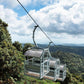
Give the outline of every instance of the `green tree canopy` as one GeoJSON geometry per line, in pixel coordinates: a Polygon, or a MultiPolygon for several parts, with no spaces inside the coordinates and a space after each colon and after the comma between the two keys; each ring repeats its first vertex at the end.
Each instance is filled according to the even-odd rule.
{"type": "Polygon", "coordinates": [[[21,77],[21,72],[23,69],[22,65],[23,67],[23,57],[24,59],[22,52],[18,51],[19,49],[22,50],[20,49],[21,47],[19,43],[17,43],[18,48],[19,46],[18,50],[12,45],[12,43],[10,35],[7,29],[8,24],[7,24],[0,19],[0,84],[14,84],[14,82],[17,78],[17,80],[21,79],[22,75],[21,77]]]}
{"type": "Polygon", "coordinates": [[[27,51],[29,47],[33,47],[35,46],[30,43],[26,43],[25,45],[24,43],[23,52],[24,55],[25,51],[27,51]]]}
{"type": "Polygon", "coordinates": [[[22,44],[17,41],[16,40],[13,44],[13,46],[15,46],[18,51],[22,51],[22,44]]]}

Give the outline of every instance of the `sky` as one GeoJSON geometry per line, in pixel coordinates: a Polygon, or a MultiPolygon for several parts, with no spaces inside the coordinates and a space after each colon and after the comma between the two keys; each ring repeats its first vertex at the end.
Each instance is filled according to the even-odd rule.
{"type": "MultiPolygon", "coordinates": [[[[66,43],[73,44],[84,44],[84,0],[19,0],[27,10],[29,13],[41,27],[51,39],[55,44],[62,44],[66,43]]],[[[11,35],[12,42],[17,41],[19,41],[21,43],[33,43],[32,38],[32,33],[35,25],[33,21],[31,19],[19,4],[17,1],[18,0],[0,0],[0,18],[4,21],[9,25],[7,29],[11,35]]],[[[35,37],[36,43],[45,44],[46,44],[50,42],[40,30],[38,27],[35,33],[35,37]]]]}

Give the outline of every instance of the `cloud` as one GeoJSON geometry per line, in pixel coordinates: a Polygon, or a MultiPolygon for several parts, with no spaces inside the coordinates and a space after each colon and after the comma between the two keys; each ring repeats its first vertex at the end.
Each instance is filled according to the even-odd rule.
{"type": "MultiPolygon", "coordinates": [[[[18,41],[22,43],[27,43],[28,42],[33,43],[32,39],[33,31],[35,25],[30,18],[31,17],[23,16],[19,18],[18,14],[11,9],[7,8],[3,8],[5,7],[2,5],[0,5],[0,12],[1,10],[0,14],[0,18],[7,23],[9,24],[7,25],[9,25],[7,29],[8,29],[10,34],[11,34],[12,39],[13,43],[14,41],[18,41]]],[[[35,34],[36,39],[35,37],[36,42],[41,42],[39,43],[43,42],[45,41],[43,40],[48,41],[44,35],[41,31],[40,32],[38,28],[35,34]],[[41,41],[38,40],[41,39],[41,41]]]]}
{"type": "Polygon", "coordinates": [[[69,34],[74,35],[84,34],[84,23],[83,25],[84,19],[84,1],[81,1],[81,2],[77,0],[78,1],[70,0],[72,1],[66,0],[63,0],[66,2],[64,3],[63,1],[61,2],[57,4],[51,5],[43,8],[38,11],[33,10],[31,11],[30,12],[30,13],[35,19],[44,29],[46,31],[50,32],[54,33],[52,32],[59,33],[65,33],[69,34]]]}
{"type": "MultiPolygon", "coordinates": [[[[32,10],[29,12],[31,15],[42,28],[54,42],[61,43],[84,43],[84,39],[83,41],[84,35],[84,27],[83,29],[84,25],[84,1],[82,0],[81,1],[77,0],[63,0],[59,1],[59,3],[54,2],[54,0],[51,1],[53,2],[49,2],[49,0],[46,0],[47,3],[51,3],[51,5],[47,4],[49,5],[46,4],[46,7],[39,9],[41,10],[35,11],[37,10],[32,10]]],[[[8,29],[12,37],[13,41],[17,40],[21,42],[32,42],[32,32],[35,25],[31,19],[29,18],[31,17],[27,17],[27,15],[22,16],[18,16],[18,14],[11,9],[7,8],[4,8],[4,6],[0,5],[0,18],[1,18],[9,24],[9,25],[8,29]]],[[[37,30],[36,34],[35,32],[36,42],[41,43],[48,43],[49,41],[40,30],[37,30]]],[[[34,1],[37,2],[37,1],[38,0],[34,1]]],[[[45,0],[40,0],[43,1],[45,0]]]]}
{"type": "MultiPolygon", "coordinates": [[[[57,2],[59,2],[59,0],[19,0],[24,6],[28,6],[28,7],[32,5],[33,9],[34,8],[42,6],[45,6],[53,4],[57,2]]],[[[16,1],[18,0],[10,0],[4,1],[6,0],[0,0],[0,4],[3,4],[5,7],[10,8],[17,8],[19,5],[20,4],[16,1]]]]}
{"type": "MultiPolygon", "coordinates": [[[[11,35],[11,36],[18,35],[18,36],[30,36],[32,32],[31,30],[31,28],[28,27],[31,25],[31,21],[29,21],[29,23],[25,21],[25,19],[24,20],[22,19],[23,17],[20,18],[19,17],[18,14],[12,10],[7,8],[5,8],[2,5],[0,5],[0,17],[3,21],[7,22],[9,26],[8,26],[8,29],[11,35]],[[18,18],[19,18],[19,19],[18,18]]],[[[18,39],[18,38],[17,38],[18,39]]],[[[15,40],[15,39],[14,39],[15,40]]]]}
{"type": "MultiPolygon", "coordinates": [[[[5,0],[7,1],[3,0],[0,0],[0,4],[2,4],[7,7],[10,8],[14,8],[18,6],[19,5],[17,1],[17,0],[5,0]]],[[[24,6],[26,6],[30,4],[31,2],[31,0],[19,0],[24,6]]]]}

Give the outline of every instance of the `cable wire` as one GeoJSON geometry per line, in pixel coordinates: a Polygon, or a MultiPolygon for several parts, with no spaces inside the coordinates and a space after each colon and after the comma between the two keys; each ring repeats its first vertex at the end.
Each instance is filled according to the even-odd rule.
{"type": "Polygon", "coordinates": [[[29,13],[21,3],[19,0],[17,0],[18,2],[25,11],[30,17],[38,27],[39,29],[40,27],[40,29],[49,40],[56,46],[55,44],[48,36],[37,23],[32,17],[29,13]]]}

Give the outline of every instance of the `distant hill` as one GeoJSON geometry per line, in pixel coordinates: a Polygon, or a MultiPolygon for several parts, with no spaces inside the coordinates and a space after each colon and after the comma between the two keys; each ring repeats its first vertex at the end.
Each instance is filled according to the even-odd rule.
{"type": "Polygon", "coordinates": [[[71,44],[68,43],[64,44],[61,45],[65,46],[75,46],[80,47],[84,47],[84,44],[71,44]]]}
{"type": "MultiPolygon", "coordinates": [[[[84,56],[84,46],[77,46],[79,45],[75,46],[74,45],[76,44],[69,46],[70,45],[66,46],[62,45],[50,46],[50,50],[51,52],[55,52],[59,50],[60,51],[66,52],[69,53],[74,53],[79,55],[84,56]]],[[[38,44],[38,46],[44,48],[49,46],[46,44],[38,44]]],[[[82,44],[81,43],[81,45],[82,45],[82,44]]]]}
{"type": "Polygon", "coordinates": [[[60,51],[66,52],[69,53],[74,53],[79,55],[84,56],[84,47],[78,46],[54,46],[56,47],[52,46],[50,48],[51,53],[52,52],[54,52],[59,50],[60,51]]]}
{"type": "Polygon", "coordinates": [[[67,65],[67,67],[71,73],[83,73],[84,71],[84,57],[81,56],[74,53],[67,53],[60,51],[55,51],[57,52],[53,52],[52,55],[53,57],[58,58],[62,61],[60,62],[63,63],[67,65]]]}
{"type": "MultiPolygon", "coordinates": [[[[59,50],[60,51],[66,52],[69,53],[74,53],[80,55],[84,57],[84,46],[79,46],[84,44],[81,44],[80,45],[72,44],[74,45],[70,44],[72,45],[67,44],[66,43],[66,47],[65,44],[63,45],[50,46],[50,52],[55,52],[59,50]]],[[[44,48],[49,46],[46,44],[38,44],[38,46],[44,48]]],[[[22,43],[23,48],[24,47],[24,43],[22,43]]]]}

